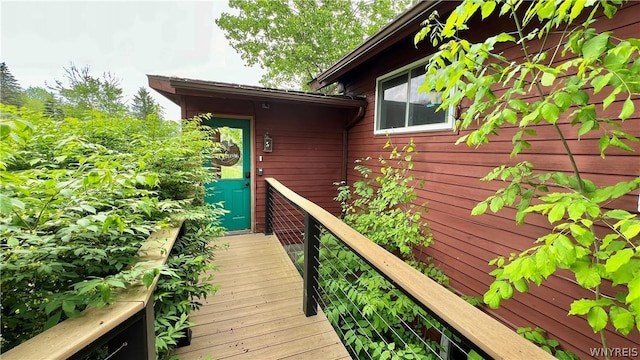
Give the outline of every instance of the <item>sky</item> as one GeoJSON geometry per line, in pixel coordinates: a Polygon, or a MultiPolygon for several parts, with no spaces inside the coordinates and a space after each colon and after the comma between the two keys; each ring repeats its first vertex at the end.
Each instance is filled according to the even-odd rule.
{"type": "MultiPolygon", "coordinates": [[[[134,1],[105,0],[101,1],[22,1],[0,0],[0,62],[5,62],[12,74],[23,88],[53,84],[55,80],[64,80],[64,68],[74,64],[79,68],[87,66],[95,77],[109,72],[119,79],[129,105],[133,96],[141,86],[148,86],[147,74],[256,85],[264,71],[258,67],[248,67],[230,45],[214,21],[224,12],[232,12],[227,5],[227,0],[189,1],[158,0],[134,1]]],[[[151,89],[151,94],[164,108],[165,118],[176,120],[181,116],[179,107],[151,89]]]]}

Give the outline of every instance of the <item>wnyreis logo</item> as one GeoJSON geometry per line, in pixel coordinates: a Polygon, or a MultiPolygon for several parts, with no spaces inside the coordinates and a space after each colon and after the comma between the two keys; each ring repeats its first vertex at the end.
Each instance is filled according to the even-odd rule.
{"type": "Polygon", "coordinates": [[[621,347],[603,348],[599,347],[597,348],[590,348],[590,355],[597,358],[611,357],[615,358],[616,357],[638,357],[639,353],[638,348],[625,347],[621,347]]]}

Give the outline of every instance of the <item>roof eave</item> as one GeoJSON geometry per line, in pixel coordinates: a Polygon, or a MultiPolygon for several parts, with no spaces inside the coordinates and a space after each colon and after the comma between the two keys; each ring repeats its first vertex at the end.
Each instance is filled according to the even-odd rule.
{"type": "Polygon", "coordinates": [[[416,24],[422,22],[431,11],[439,4],[445,2],[444,0],[425,0],[420,2],[412,8],[399,15],[395,20],[391,22],[366,40],[360,45],[340,59],[330,67],[319,75],[309,83],[311,89],[317,90],[333,83],[346,73],[378,53],[384,48],[390,44],[389,39],[394,39],[397,34],[416,24]]]}
{"type": "Polygon", "coordinates": [[[222,95],[218,97],[235,98],[249,98],[262,101],[287,102],[305,103],[312,104],[345,108],[354,108],[363,107],[367,105],[366,99],[356,98],[340,98],[327,96],[320,94],[302,94],[295,92],[288,92],[284,90],[247,88],[240,85],[234,86],[227,84],[218,84],[202,81],[173,78],[169,79],[170,86],[174,89],[200,91],[204,93],[222,95]]]}

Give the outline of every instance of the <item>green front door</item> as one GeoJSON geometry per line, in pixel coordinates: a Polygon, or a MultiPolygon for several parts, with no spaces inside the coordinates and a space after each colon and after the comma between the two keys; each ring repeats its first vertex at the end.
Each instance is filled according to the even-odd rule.
{"type": "Polygon", "coordinates": [[[251,229],[251,197],[250,174],[250,121],[239,119],[213,118],[203,123],[215,129],[213,141],[220,143],[222,154],[211,161],[212,171],[216,172],[218,180],[207,185],[207,192],[206,199],[207,203],[223,202],[223,207],[229,212],[223,217],[221,225],[229,231],[251,229]]]}

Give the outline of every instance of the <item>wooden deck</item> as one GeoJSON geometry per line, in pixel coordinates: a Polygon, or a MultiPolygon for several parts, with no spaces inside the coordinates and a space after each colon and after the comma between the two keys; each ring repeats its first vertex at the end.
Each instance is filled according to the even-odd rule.
{"type": "Polygon", "coordinates": [[[214,282],[222,288],[198,310],[191,315],[190,320],[197,324],[193,329],[193,338],[190,346],[177,349],[175,353],[181,360],[242,358],[263,359],[348,359],[351,358],[323,313],[319,310],[318,315],[306,318],[302,310],[302,279],[275,236],[266,236],[262,234],[248,234],[225,237],[222,241],[229,243],[229,249],[217,252],[215,263],[220,266],[220,271],[216,272],[214,282]]]}

